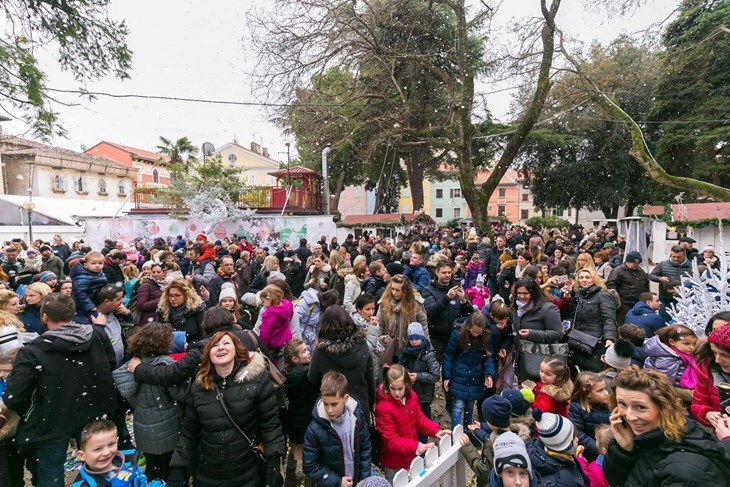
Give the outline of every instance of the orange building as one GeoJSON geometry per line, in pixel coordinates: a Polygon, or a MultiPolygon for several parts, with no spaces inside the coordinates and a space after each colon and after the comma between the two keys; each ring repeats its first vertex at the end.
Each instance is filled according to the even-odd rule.
{"type": "Polygon", "coordinates": [[[138,172],[136,182],[139,185],[156,186],[168,186],[170,183],[170,171],[166,164],[159,161],[170,161],[168,156],[153,152],[106,141],[103,141],[84,151],[84,153],[112,160],[126,166],[136,168],[138,172]]]}

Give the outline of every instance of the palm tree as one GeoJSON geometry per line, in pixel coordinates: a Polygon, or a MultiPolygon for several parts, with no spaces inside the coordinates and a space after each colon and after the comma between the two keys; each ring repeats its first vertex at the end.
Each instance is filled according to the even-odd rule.
{"type": "Polygon", "coordinates": [[[190,168],[197,160],[196,156],[199,150],[185,135],[174,142],[170,139],[160,136],[160,140],[161,144],[157,146],[159,153],[169,157],[173,175],[177,174],[188,174],[190,168]]]}

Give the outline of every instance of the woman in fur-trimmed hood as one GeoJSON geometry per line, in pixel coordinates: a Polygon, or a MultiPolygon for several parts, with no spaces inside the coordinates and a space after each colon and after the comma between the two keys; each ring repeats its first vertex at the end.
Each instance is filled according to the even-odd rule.
{"type": "Polygon", "coordinates": [[[271,468],[277,467],[286,450],[274,390],[267,372],[267,363],[260,353],[249,353],[232,332],[217,332],[207,344],[203,353],[202,361],[192,388],[177,446],[170,464],[171,472],[167,483],[174,485],[192,475],[196,486],[210,486],[229,485],[257,487],[265,484],[264,474],[259,468],[250,444],[237,430],[228,418],[219,399],[220,395],[234,422],[253,442],[264,444],[264,455],[271,468]]]}
{"type": "Polygon", "coordinates": [[[342,373],[347,379],[348,383],[349,395],[357,400],[366,418],[370,421],[371,414],[375,401],[375,387],[373,367],[373,360],[366,342],[366,332],[358,327],[343,306],[335,305],[327,308],[322,316],[318,337],[313,351],[308,373],[308,379],[318,387],[324,374],[331,370],[342,373]]]}

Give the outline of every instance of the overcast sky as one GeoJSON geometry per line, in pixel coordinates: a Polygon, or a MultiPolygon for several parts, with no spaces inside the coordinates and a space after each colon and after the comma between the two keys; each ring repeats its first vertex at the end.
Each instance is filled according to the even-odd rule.
{"type": "MultiPolygon", "coordinates": [[[[88,84],[88,90],[122,94],[126,93],[217,100],[256,101],[251,93],[251,80],[244,74],[253,64],[252,52],[246,53],[243,40],[246,34],[245,12],[255,3],[259,5],[267,0],[218,0],[212,1],[186,0],[111,0],[110,17],[126,19],[130,32],[128,43],[133,53],[131,79],[124,81],[107,78],[88,84]]],[[[64,94],[62,100],[81,104],[73,107],[57,107],[63,124],[68,131],[68,139],[54,139],[53,144],[75,150],[106,140],[153,151],[160,135],[174,139],[186,135],[198,146],[207,141],[218,147],[236,138],[246,147],[254,139],[271,150],[272,157],[285,160],[286,140],[275,126],[267,121],[261,108],[175,101],[99,98],[92,102],[64,94]]],[[[676,0],[654,0],[629,17],[605,23],[596,12],[585,11],[579,0],[563,0],[557,21],[568,34],[588,44],[595,38],[605,43],[622,33],[633,33],[665,19],[677,5],[676,0]]],[[[502,30],[516,20],[539,14],[539,2],[535,0],[505,0],[492,25],[502,30]]],[[[49,49],[38,54],[49,76],[48,87],[70,89],[78,88],[72,77],[58,69],[54,52],[49,49]]],[[[504,118],[510,102],[510,92],[488,96],[489,107],[497,118],[504,118]]],[[[31,137],[21,120],[4,124],[4,133],[31,137]]],[[[482,83],[481,91],[491,91],[495,85],[482,83]]]]}

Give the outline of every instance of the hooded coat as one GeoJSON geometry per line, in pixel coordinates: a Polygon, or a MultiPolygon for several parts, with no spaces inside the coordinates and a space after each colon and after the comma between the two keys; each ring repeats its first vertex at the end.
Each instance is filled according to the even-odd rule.
{"type": "MultiPolygon", "coordinates": [[[[304,441],[302,465],[305,475],[317,487],[340,487],[345,472],[342,443],[326,414],[320,399],[311,413],[312,419],[306,432],[304,441]]],[[[354,470],[353,485],[370,476],[371,470],[371,447],[368,424],[356,401],[351,397],[345,405],[345,414],[350,414],[350,419],[354,470]]]]}
{"type": "Polygon", "coordinates": [[[572,392],[572,382],[567,382],[561,386],[551,385],[545,385],[540,381],[533,389],[535,398],[531,406],[534,409],[539,409],[546,412],[554,413],[568,418],[568,405],[572,392]]]}
{"type": "MultiPolygon", "coordinates": [[[[177,446],[170,462],[171,469],[182,469],[187,473],[194,473],[194,484],[199,487],[230,485],[246,487],[258,487],[265,484],[265,480],[250,445],[230,423],[217,399],[216,387],[208,391],[196,380],[192,386],[177,446]]],[[[263,443],[265,459],[271,459],[274,455],[285,456],[285,445],[274,390],[267,372],[267,364],[262,355],[254,353],[247,364],[238,363],[230,376],[224,379],[213,372],[213,380],[222,396],[232,417],[247,436],[257,443],[263,443]]]]}
{"type": "Polygon", "coordinates": [[[90,323],[89,314],[96,306],[93,300],[95,293],[108,282],[106,277],[103,272],[94,273],[86,269],[80,261],[71,268],[70,277],[73,281],[72,294],[76,307],[76,318],[86,323],[90,323]]]}
{"type": "Polygon", "coordinates": [[[698,369],[697,387],[694,390],[692,402],[690,408],[693,417],[703,425],[709,428],[711,425],[706,418],[707,413],[713,411],[720,411],[720,402],[719,391],[715,384],[716,381],[725,382],[721,369],[715,365],[716,370],[711,370],[705,365],[699,362],[698,369]]]}
{"type": "MultiPolygon", "coordinates": [[[[187,399],[189,389],[188,385],[165,387],[135,382],[133,374],[127,371],[126,363],[113,372],[114,381],[119,392],[130,404],[134,411],[134,434],[136,447],[143,452],[159,455],[173,451],[177,443],[178,436],[182,423],[182,414],[183,410],[177,402],[184,403],[187,399]]],[[[165,355],[154,357],[142,357],[142,363],[152,366],[165,366],[174,362],[170,357],[165,355]]]]}
{"type": "Polygon", "coordinates": [[[432,403],[435,391],[435,384],[439,381],[440,375],[441,367],[431,346],[429,340],[423,340],[419,347],[413,347],[409,344],[402,350],[398,362],[406,368],[408,372],[416,374],[416,380],[412,385],[413,391],[416,393],[419,403],[429,405],[432,403]]]}
{"type": "Polygon", "coordinates": [[[472,347],[466,352],[458,344],[459,329],[453,331],[444,354],[444,362],[442,374],[444,381],[449,379],[449,393],[455,398],[467,401],[472,400],[480,400],[486,397],[487,389],[484,384],[486,375],[496,379],[494,359],[485,350],[472,347]]]}
{"type": "Polygon", "coordinates": [[[719,440],[693,420],[688,419],[683,435],[678,443],[667,438],[659,428],[636,436],[634,449],[630,452],[621,448],[615,440],[610,442],[604,464],[604,475],[609,485],[619,485],[624,487],[663,486],[716,486],[727,485],[730,480],[730,443],[719,440]]]}
{"type": "Polygon", "coordinates": [[[383,392],[382,385],[378,390],[378,400],[375,410],[376,425],[382,441],[381,462],[383,468],[398,470],[402,468],[408,469],[415,456],[419,442],[418,437],[419,433],[433,438],[441,428],[438,424],[426,418],[420,408],[416,394],[413,390],[408,391],[404,400],[397,400],[390,395],[383,392]]]}
{"type": "Polygon", "coordinates": [[[290,327],[290,323],[294,313],[293,304],[289,301],[284,299],[277,305],[273,305],[263,310],[260,315],[261,324],[259,330],[260,337],[264,344],[271,350],[280,350],[292,337],[292,332],[290,327]]]}
{"type": "Polygon", "coordinates": [[[649,305],[642,301],[638,301],[631,310],[629,310],[624,319],[624,324],[632,324],[640,327],[645,331],[646,339],[653,337],[655,332],[667,325],[664,321],[649,305]]]}
{"type": "Polygon", "coordinates": [[[643,347],[645,357],[644,366],[645,369],[654,369],[666,375],[672,385],[676,386],[686,367],[684,363],[677,353],[669,346],[661,342],[658,336],[654,336],[646,341],[643,347]]]}
{"type": "Polygon", "coordinates": [[[576,459],[573,455],[553,452],[548,453],[545,448],[539,437],[526,442],[526,447],[532,466],[534,474],[540,479],[539,484],[542,487],[580,487],[589,485],[589,480],[583,473],[581,468],[576,459]]]}
{"type": "Polygon", "coordinates": [[[116,359],[110,340],[102,328],[74,323],[69,323],[55,329],[47,331],[19,350],[3,396],[4,404],[22,416],[16,435],[16,442],[21,445],[51,444],[66,441],[94,418],[113,411],[118,407],[112,372],[116,359]]]}
{"type": "Polygon", "coordinates": [[[313,350],[307,377],[311,383],[319,387],[323,376],[331,370],[342,373],[347,379],[349,395],[357,400],[364,415],[369,420],[371,411],[375,401],[375,387],[373,367],[373,360],[366,342],[364,330],[360,330],[342,337],[333,338],[319,336],[313,350]]]}

